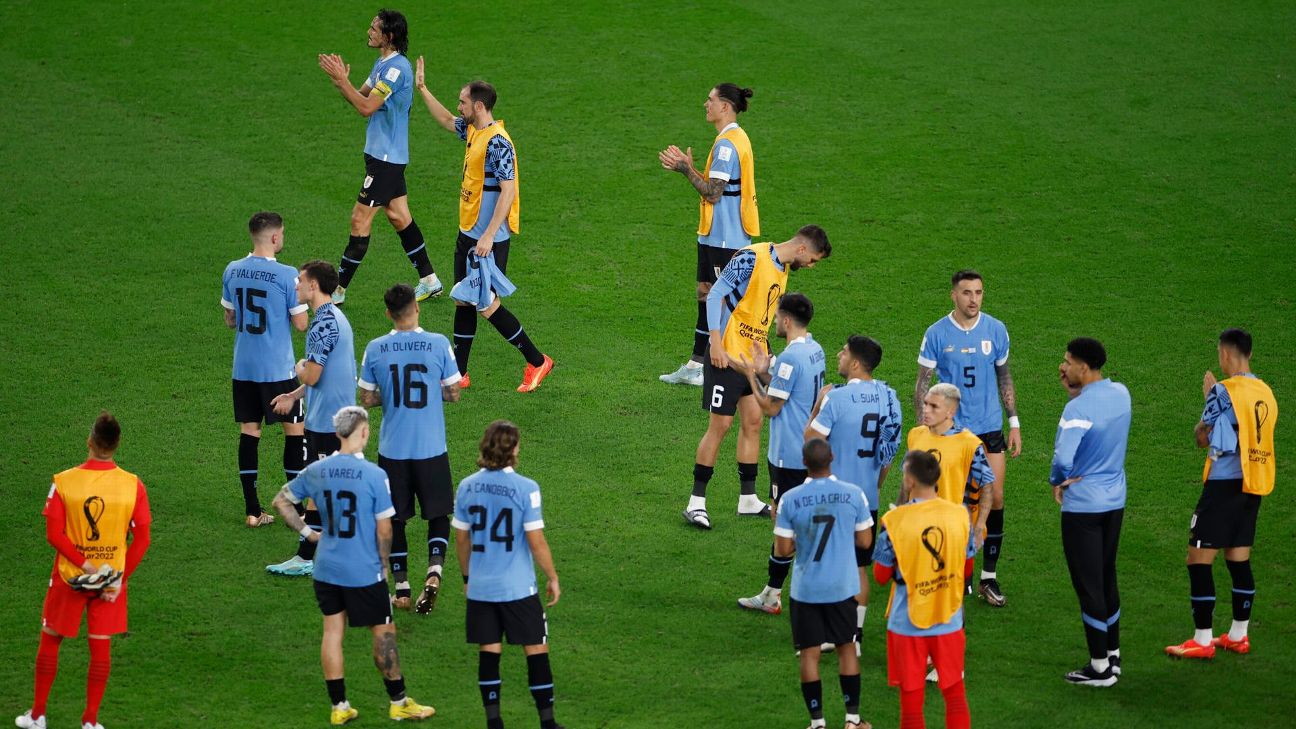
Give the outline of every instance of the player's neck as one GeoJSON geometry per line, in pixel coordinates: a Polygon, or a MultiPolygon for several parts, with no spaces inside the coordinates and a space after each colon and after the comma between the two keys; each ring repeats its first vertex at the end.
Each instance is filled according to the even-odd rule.
{"type": "Polygon", "coordinates": [[[858,368],[852,368],[848,371],[847,376],[848,380],[855,380],[870,381],[873,379],[870,373],[858,368]]]}
{"type": "Polygon", "coordinates": [[[942,435],[950,430],[953,426],[953,419],[947,419],[928,427],[932,434],[937,435],[942,435]]]}
{"type": "Polygon", "coordinates": [[[109,463],[113,462],[113,455],[115,454],[101,455],[92,449],[88,450],[87,460],[92,461],[109,463]]]}
{"type": "Polygon", "coordinates": [[[785,332],[785,340],[790,343],[799,339],[803,339],[809,335],[808,329],[804,328],[799,329],[792,326],[788,326],[785,332]]]}
{"type": "Polygon", "coordinates": [[[1227,367],[1222,368],[1226,376],[1231,377],[1248,374],[1252,374],[1249,364],[1249,360],[1242,360],[1229,362],[1227,367]]]}
{"type": "Polygon", "coordinates": [[[398,331],[412,331],[419,328],[419,322],[417,316],[412,316],[408,318],[400,320],[393,320],[394,329],[398,331]]]}
{"type": "Polygon", "coordinates": [[[715,123],[715,127],[717,134],[722,133],[725,128],[732,124],[736,124],[736,116],[734,117],[720,117],[715,123]]]}
{"type": "Polygon", "coordinates": [[[254,244],[252,251],[252,256],[270,259],[275,259],[276,255],[272,244],[268,243],[264,245],[258,244],[254,244]]]}
{"type": "Polygon", "coordinates": [[[480,117],[475,118],[473,122],[474,128],[480,131],[490,126],[496,122],[492,114],[488,113],[480,117]]]}
{"type": "Polygon", "coordinates": [[[910,501],[919,500],[927,500],[935,498],[938,495],[935,487],[931,487],[922,485],[915,485],[909,492],[910,501]]]}
{"type": "Polygon", "coordinates": [[[954,320],[961,328],[966,329],[971,328],[978,320],[980,315],[980,311],[970,317],[965,317],[961,311],[957,308],[952,311],[952,316],[954,320]]]}
{"type": "Polygon", "coordinates": [[[393,46],[382,45],[379,49],[381,60],[386,60],[398,53],[398,52],[393,46]]]}
{"type": "Polygon", "coordinates": [[[322,306],[333,303],[332,296],[319,293],[307,302],[312,311],[318,311],[322,306]]]}

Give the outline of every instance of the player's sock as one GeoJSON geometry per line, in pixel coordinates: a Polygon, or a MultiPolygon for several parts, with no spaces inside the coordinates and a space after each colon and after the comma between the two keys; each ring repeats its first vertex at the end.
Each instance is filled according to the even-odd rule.
{"type": "Polygon", "coordinates": [[[57,673],[59,649],[62,641],[62,637],[41,631],[35,666],[35,688],[31,715],[33,719],[38,718],[45,715],[48,696],[57,673]]]}
{"type": "Polygon", "coordinates": [[[405,691],[406,689],[403,676],[396,679],[388,679],[384,677],[383,682],[391,703],[396,704],[403,703],[406,697],[405,691]]]}
{"type": "Polygon", "coordinates": [[[968,729],[971,725],[969,707],[967,701],[964,681],[961,681],[942,689],[946,712],[945,725],[946,729],[968,729]]]}
{"type": "Polygon", "coordinates": [[[258,463],[258,455],[259,437],[241,433],[239,438],[238,455],[239,477],[245,502],[245,511],[248,516],[259,516],[262,512],[257,493],[258,463]]]}
{"type": "Polygon", "coordinates": [[[698,301],[698,314],[695,326],[693,351],[690,361],[700,365],[705,362],[708,355],[710,337],[709,333],[705,301],[698,301]]]}
{"type": "Polygon", "coordinates": [[[111,668],[111,638],[89,638],[88,642],[90,657],[87,674],[86,695],[86,707],[82,717],[82,723],[96,724],[98,711],[102,701],[111,668]]]}
{"type": "Polygon", "coordinates": [[[980,579],[992,579],[985,576],[986,572],[995,574],[1004,536],[1004,509],[991,509],[988,516],[986,526],[987,533],[984,541],[983,554],[983,573],[980,579]]]}
{"type": "MultiPolygon", "coordinates": [[[[297,555],[300,559],[309,561],[313,560],[317,546],[317,542],[312,541],[303,537],[299,537],[299,546],[297,551],[297,555]]],[[[305,524],[317,533],[322,532],[322,522],[318,510],[312,509],[308,509],[304,516],[305,524]]]]}
{"type": "Polygon", "coordinates": [[[1100,673],[1106,672],[1110,667],[1110,660],[1105,656],[1101,658],[1091,658],[1091,667],[1096,671],[1100,673]]]}
{"type": "Polygon", "coordinates": [[[785,558],[777,557],[772,546],[769,558],[768,567],[768,588],[777,593],[782,589],[786,581],[793,559],[790,557],[785,558]]]}
{"type": "Polygon", "coordinates": [[[1119,652],[1120,638],[1120,622],[1119,624],[1120,613],[1119,604],[1111,612],[1112,617],[1107,620],[1107,650],[1109,657],[1113,650],[1119,652]]]}
{"type": "Polygon", "coordinates": [[[1232,579],[1232,590],[1233,622],[1229,632],[1229,637],[1234,640],[1240,640],[1246,637],[1255,594],[1255,583],[1249,559],[1241,561],[1225,561],[1232,579]]]}
{"type": "Polygon", "coordinates": [[[478,316],[473,306],[455,306],[455,311],[453,323],[453,347],[458,368],[461,375],[467,375],[470,352],[477,329],[478,316]]]}
{"type": "Polygon", "coordinates": [[[737,462],[737,469],[740,486],[740,496],[755,496],[756,490],[756,483],[758,472],[758,465],[755,463],[749,463],[737,462]]]}
{"type": "Polygon", "coordinates": [[[921,687],[911,691],[902,690],[900,698],[901,706],[900,729],[925,729],[925,721],[923,712],[924,694],[924,689],[921,687]]]}
{"type": "Polygon", "coordinates": [[[808,682],[801,682],[801,688],[804,702],[812,720],[823,720],[822,693],[822,684],[820,680],[808,682]]]}
{"type": "Polygon", "coordinates": [[[1210,645],[1212,638],[1211,633],[1215,600],[1215,590],[1211,564],[1189,564],[1187,568],[1190,580],[1190,594],[1196,632],[1194,638],[1199,645],[1210,645]]]}
{"type": "Polygon", "coordinates": [[[305,466],[306,458],[306,439],[304,435],[300,436],[285,435],[283,455],[283,467],[286,481],[290,481],[295,478],[305,466]]]}
{"type": "Polygon", "coordinates": [[[336,679],[326,679],[325,682],[331,704],[337,706],[346,702],[345,681],[344,677],[336,679]]]}
{"type": "Polygon", "coordinates": [[[851,675],[838,675],[848,722],[851,715],[855,715],[854,723],[859,723],[858,719],[860,698],[860,675],[858,673],[851,675]]]}
{"type": "Polygon", "coordinates": [[[500,678],[500,654],[483,651],[479,651],[479,688],[486,716],[488,729],[502,729],[504,725],[500,713],[500,697],[502,686],[502,682],[500,678]]]}
{"type": "Polygon", "coordinates": [[[408,548],[406,530],[406,521],[392,517],[391,522],[392,533],[390,551],[388,559],[389,567],[393,580],[397,583],[405,583],[406,587],[403,596],[398,586],[397,591],[397,597],[409,596],[408,577],[408,548]]]}
{"type": "Polygon", "coordinates": [[[416,222],[411,219],[410,224],[403,229],[397,232],[399,238],[407,256],[416,269],[420,278],[433,275],[434,270],[429,258],[422,234],[416,222]]]}
{"type": "Polygon", "coordinates": [[[554,685],[548,653],[540,653],[533,655],[527,656],[528,676],[529,687],[537,709],[542,729],[553,729],[556,725],[554,718],[554,685]]]}
{"type": "MultiPolygon", "coordinates": [[[[711,479],[714,472],[714,467],[695,463],[693,471],[694,485],[693,484],[692,497],[705,499],[707,487],[711,479]]],[[[695,508],[690,501],[690,511],[695,508]]],[[[705,508],[704,503],[703,506],[696,508],[705,508]]]]}
{"type": "Polygon", "coordinates": [[[428,538],[427,542],[428,558],[428,566],[429,574],[435,566],[438,572],[445,561],[448,544],[448,538],[450,531],[450,523],[447,514],[428,520],[428,538]]]}
{"type": "Polygon", "coordinates": [[[366,254],[370,239],[369,236],[353,236],[349,238],[348,244],[343,254],[338,268],[339,274],[339,285],[344,288],[349,287],[351,280],[366,254]]]}
{"type": "Polygon", "coordinates": [[[540,351],[536,348],[518,320],[510,311],[501,304],[488,320],[504,338],[521,352],[528,364],[534,367],[540,367],[544,362],[544,358],[540,351]]]}

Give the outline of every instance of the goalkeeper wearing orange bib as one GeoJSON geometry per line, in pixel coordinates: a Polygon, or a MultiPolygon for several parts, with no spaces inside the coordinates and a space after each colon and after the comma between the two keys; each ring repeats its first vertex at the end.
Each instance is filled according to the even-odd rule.
{"type": "Polygon", "coordinates": [[[59,648],[63,638],[78,636],[83,613],[86,617],[90,659],[87,678],[86,707],[81,719],[83,729],[103,729],[96,719],[110,670],[110,637],[127,631],[128,581],[149,547],[151,518],[145,486],[135,475],[123,470],[112,460],[122,433],[117,420],[106,410],[97,417],[87,442],[89,453],[85,463],[55,475],[45,508],[47,538],[57,554],[43,608],[41,637],[36,660],[33,707],[15,720],[17,727],[44,729],[47,698],[56,675],[59,648]]]}

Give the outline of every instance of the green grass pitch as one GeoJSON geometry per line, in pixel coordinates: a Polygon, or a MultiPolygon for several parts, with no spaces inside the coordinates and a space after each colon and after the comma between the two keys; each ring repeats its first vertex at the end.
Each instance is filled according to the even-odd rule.
{"type": "MultiPolygon", "coordinates": [[[[666,144],[691,145],[700,163],[713,136],[701,106],[710,85],[731,80],[756,89],[744,123],[756,153],[764,238],[782,241],[805,222],[824,225],[835,245],[833,258],[790,279],[818,305],[811,331],[832,351],[853,331],[879,338],[886,353],[878,374],[898,389],[909,428],[916,352],[924,327],[948,311],[948,273],[972,265],[986,274],[986,308],[1010,329],[1026,450],[1009,465],[1007,534],[1000,571],[1009,606],[970,605],[967,686],[974,723],[987,726],[1201,727],[1283,725],[1296,710],[1296,572],[1292,571],[1294,414],[1282,419],[1278,489],[1264,501],[1257,540],[1254,654],[1201,664],[1170,662],[1160,649],[1191,634],[1183,550],[1203,457],[1190,440],[1218,330],[1238,324],[1255,334],[1255,368],[1288,407],[1296,390],[1293,227],[1296,222],[1296,66],[1293,5],[1275,2],[766,2],[554,3],[408,4],[413,54],[427,56],[429,85],[445,101],[473,77],[492,80],[520,155],[522,219],[510,273],[521,290],[508,304],[559,367],[536,394],[516,394],[522,360],[484,326],[473,354],[473,388],[447,410],[453,472],[467,475],[483,425],[506,416],[523,428],[520,471],[540,481],[564,596],[550,614],[558,719],[570,727],[805,726],[787,619],[742,613],[733,602],[762,584],[769,528],[730,516],[737,489],[729,439],[711,489],[715,531],[701,534],[682,523],[695,445],[705,426],[696,391],[656,382],[686,355],[693,319],[695,195],[654,156],[666,144]],[[1054,426],[1065,400],[1055,373],[1066,340],[1079,334],[1101,337],[1110,351],[1109,375],[1129,385],[1135,404],[1122,552],[1124,677],[1111,691],[1069,687],[1060,677],[1085,659],[1081,625],[1059,546],[1057,510],[1046,484],[1054,426]]],[[[296,539],[284,528],[242,528],[229,397],[230,338],[218,306],[221,268],[248,250],[244,222],[257,209],[279,210],[287,220],[286,262],[339,257],[362,168],[363,125],[316,66],[317,52],[342,52],[358,82],[374,59],[363,38],[377,5],[217,2],[164,5],[10,2],[0,3],[0,167],[8,184],[0,249],[4,274],[0,510],[11,518],[0,539],[6,567],[0,616],[0,714],[28,708],[42,596],[52,556],[39,515],[51,473],[78,463],[92,416],[110,407],[126,428],[119,460],[149,485],[156,523],[153,548],[133,582],[131,635],[118,640],[101,722],[113,728],[323,726],[328,706],[318,664],[319,619],[307,581],[270,578],[262,566],[287,557],[296,539]]],[[[435,614],[397,616],[410,694],[439,710],[431,726],[480,726],[474,651],[463,642],[463,597],[453,568],[435,614]]],[[[416,98],[411,125],[410,201],[439,271],[450,272],[461,142],[437,128],[416,98]]],[[[358,347],[387,330],[379,295],[390,283],[414,279],[394,234],[379,217],[370,254],[347,299],[358,347]]],[[[884,623],[877,598],[866,627],[862,713],[879,728],[898,724],[898,696],[885,685],[884,623]]],[[[385,697],[358,630],[347,639],[349,689],[363,727],[384,724],[385,697]]],[[[52,727],[73,727],[82,710],[86,648],[66,642],[49,712],[52,727]]],[[[511,727],[534,725],[520,650],[504,656],[504,716],[511,727]]],[[[264,500],[278,487],[280,430],[269,430],[261,451],[264,500]]],[[[423,326],[449,335],[452,306],[443,298],[424,306],[423,326]]],[[[834,665],[824,662],[829,726],[841,721],[834,665]]],[[[1228,575],[1219,565],[1216,629],[1228,625],[1228,575]]],[[[928,692],[929,721],[938,726],[941,700],[928,692]]]]}

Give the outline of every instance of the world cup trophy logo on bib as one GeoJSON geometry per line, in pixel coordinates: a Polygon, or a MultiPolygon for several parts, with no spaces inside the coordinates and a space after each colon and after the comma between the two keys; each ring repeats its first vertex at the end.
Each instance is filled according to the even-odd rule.
{"type": "Polygon", "coordinates": [[[1256,431],[1256,440],[1257,446],[1262,445],[1263,439],[1263,434],[1262,427],[1267,420],[1269,415],[1268,403],[1261,401],[1257,401],[1254,407],[1254,411],[1256,431]]]}
{"type": "Polygon", "coordinates": [[[923,546],[929,553],[932,557],[932,561],[934,571],[941,572],[945,570],[946,562],[941,552],[945,538],[944,532],[939,527],[933,526],[929,526],[922,531],[920,538],[923,546]]]}
{"type": "Polygon", "coordinates": [[[768,327],[772,313],[783,293],[781,285],[776,283],[771,286],[767,294],[767,299],[766,306],[762,320],[762,325],[768,327]]]}
{"type": "Polygon", "coordinates": [[[100,538],[100,533],[97,525],[99,520],[102,516],[105,508],[105,504],[102,498],[98,496],[91,496],[84,501],[83,508],[84,517],[86,517],[90,532],[88,537],[89,541],[98,541],[100,538]]]}

